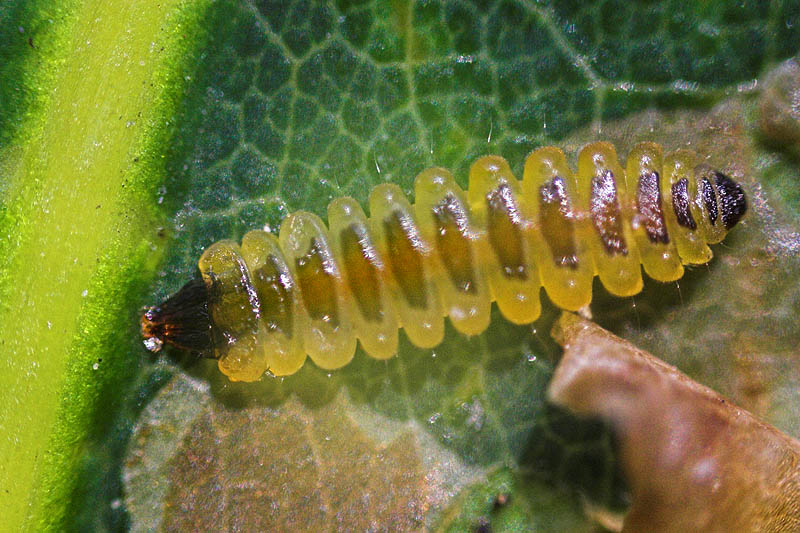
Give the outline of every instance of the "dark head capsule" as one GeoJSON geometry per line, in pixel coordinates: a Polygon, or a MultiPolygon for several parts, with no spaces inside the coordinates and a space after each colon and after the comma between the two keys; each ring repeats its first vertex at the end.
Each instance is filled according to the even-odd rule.
{"type": "Polygon", "coordinates": [[[714,172],[714,178],[719,200],[720,211],[722,221],[726,229],[730,229],[737,224],[747,211],[747,202],[743,187],[726,175],[719,172],[714,172]]]}

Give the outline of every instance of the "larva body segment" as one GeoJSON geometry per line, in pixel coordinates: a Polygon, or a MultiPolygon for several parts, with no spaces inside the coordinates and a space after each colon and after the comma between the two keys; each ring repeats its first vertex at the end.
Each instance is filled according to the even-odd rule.
{"type": "Polygon", "coordinates": [[[434,347],[440,343],[444,335],[444,326],[442,308],[433,277],[433,248],[421,235],[415,211],[400,188],[393,184],[383,184],[374,188],[369,198],[372,230],[379,244],[378,249],[387,262],[388,283],[400,326],[404,328],[408,337],[415,345],[425,348],[434,347]]]}
{"type": "Polygon", "coordinates": [[[387,283],[387,266],[378,250],[368,220],[359,204],[351,198],[338,198],[329,205],[328,213],[331,241],[338,264],[348,265],[344,272],[346,289],[353,325],[362,346],[372,357],[383,359],[391,357],[396,353],[398,344],[398,325],[396,313],[387,283]]]}
{"type": "Polygon", "coordinates": [[[271,370],[282,375],[296,372],[305,361],[306,353],[301,332],[307,331],[307,316],[289,266],[286,261],[276,237],[263,231],[250,231],[243,237],[241,248],[243,258],[251,273],[251,277],[260,305],[260,318],[265,327],[264,331],[260,333],[264,356],[264,362],[252,361],[261,365],[253,367],[254,375],[268,359],[271,370]]]}
{"type": "Polygon", "coordinates": [[[667,212],[663,199],[666,193],[662,176],[663,172],[663,154],[660,146],[653,143],[642,143],[634,148],[628,158],[626,175],[632,178],[629,182],[634,189],[628,193],[634,202],[631,219],[635,234],[635,244],[639,251],[643,269],[651,278],[665,282],[678,280],[683,274],[683,266],[672,238],[669,233],[666,220],[667,212]]]}
{"type": "Polygon", "coordinates": [[[485,156],[471,166],[468,191],[463,191],[448,170],[433,167],[420,173],[415,182],[416,203],[412,206],[400,188],[390,184],[376,186],[369,196],[369,218],[355,200],[343,197],[329,204],[327,225],[313,213],[297,212],[284,219],[278,239],[264,231],[250,231],[239,244],[224,240],[206,249],[198,263],[204,284],[191,283],[160,306],[149,309],[141,321],[148,348],[157,350],[164,341],[188,349],[212,351],[222,371],[232,380],[255,381],[267,370],[278,376],[297,372],[308,355],[321,368],[336,369],[351,361],[358,341],[371,357],[386,359],[396,354],[400,326],[415,346],[434,347],[443,340],[445,315],[459,332],[472,336],[488,328],[492,300],[507,319],[520,325],[539,318],[541,286],[557,306],[574,311],[590,303],[595,274],[612,294],[629,297],[642,289],[641,265],[650,277],[665,282],[681,278],[684,264],[706,263],[712,256],[707,244],[719,242],[746,212],[746,200],[742,188],[727,176],[700,164],[695,153],[683,150],[664,155],[660,146],[649,142],[636,145],[623,168],[612,145],[601,142],[589,144],[578,155],[577,173],[572,171],[561,149],[545,146],[528,155],[520,183],[503,157],[485,156]],[[207,320],[198,320],[197,301],[204,302],[207,320]],[[201,325],[188,326],[189,317],[201,325]]]}
{"type": "Polygon", "coordinates": [[[594,266],[584,234],[586,221],[578,209],[577,183],[573,172],[567,163],[563,151],[554,147],[542,147],[529,155],[524,166],[522,189],[524,198],[531,208],[533,257],[539,267],[541,282],[551,300],[560,307],[570,310],[577,310],[590,303],[592,278],[594,274],[594,266]]]}
{"type": "Polygon", "coordinates": [[[212,288],[213,304],[209,305],[210,318],[213,325],[212,336],[218,344],[224,348],[224,357],[219,357],[219,367],[222,372],[239,380],[250,381],[257,379],[268,367],[264,354],[266,326],[261,317],[261,304],[251,276],[250,266],[245,263],[239,245],[232,241],[225,240],[214,244],[205,250],[199,261],[199,268],[205,285],[212,288]]]}
{"type": "Polygon", "coordinates": [[[590,214],[588,223],[583,226],[584,239],[592,257],[596,273],[604,285],[610,292],[619,296],[631,296],[641,291],[643,284],[640,265],[639,247],[635,245],[634,232],[631,226],[631,212],[625,199],[629,197],[625,179],[626,175],[619,163],[613,146],[607,143],[595,143],[593,150],[584,150],[579,154],[577,179],[578,185],[578,211],[590,214]]]}
{"type": "Polygon", "coordinates": [[[356,347],[356,338],[349,312],[348,299],[340,266],[334,258],[326,226],[320,218],[308,212],[299,211],[288,216],[281,226],[279,241],[287,263],[296,282],[300,300],[307,316],[306,326],[301,331],[302,343],[308,355],[322,368],[333,369],[343,366],[351,360],[356,347]]]}
{"type": "Polygon", "coordinates": [[[484,238],[477,231],[468,206],[466,195],[456,183],[449,171],[441,168],[433,168],[423,171],[417,178],[415,184],[416,210],[422,238],[436,251],[432,255],[432,270],[437,273],[434,281],[444,307],[443,312],[448,316],[456,329],[465,335],[474,335],[486,330],[490,321],[491,298],[484,272],[479,266],[482,260],[481,244],[484,238]]]}
{"type": "Polygon", "coordinates": [[[528,222],[532,218],[525,204],[520,185],[514,177],[506,160],[498,156],[485,156],[472,165],[469,176],[468,199],[476,226],[486,230],[486,236],[482,244],[482,264],[491,289],[491,294],[504,316],[514,323],[523,324],[533,322],[540,314],[540,294],[541,280],[538,267],[533,255],[535,248],[531,243],[528,222]]]}

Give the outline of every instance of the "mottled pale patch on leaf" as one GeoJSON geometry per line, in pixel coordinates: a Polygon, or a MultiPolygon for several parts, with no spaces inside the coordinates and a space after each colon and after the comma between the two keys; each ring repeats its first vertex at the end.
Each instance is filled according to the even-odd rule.
{"type": "Polygon", "coordinates": [[[164,527],[168,530],[213,530],[218,528],[251,531],[289,530],[304,531],[337,529],[358,530],[378,529],[390,524],[393,529],[406,531],[420,528],[427,507],[426,498],[427,488],[421,466],[419,445],[410,433],[405,433],[386,446],[381,446],[365,436],[351,420],[331,405],[313,414],[291,400],[278,411],[254,408],[242,410],[213,409],[204,413],[193,422],[191,430],[172,460],[169,474],[172,484],[166,496],[164,527]]]}
{"type": "Polygon", "coordinates": [[[205,384],[177,376],[166,386],[144,414],[126,462],[127,506],[132,516],[132,531],[159,529],[182,531],[232,529],[251,531],[293,530],[414,530],[424,528],[463,486],[481,475],[434,442],[417,424],[400,424],[378,416],[363,416],[363,423],[353,417],[361,411],[342,394],[319,407],[309,407],[293,397],[276,408],[260,406],[233,409],[212,398],[205,384]],[[173,413],[167,412],[176,402],[188,407],[173,413]]]}
{"type": "Polygon", "coordinates": [[[172,458],[192,427],[190,422],[206,411],[209,399],[207,385],[201,382],[184,378],[171,380],[143,412],[125,462],[124,480],[126,487],[126,506],[132,518],[131,531],[147,531],[156,529],[160,525],[167,493],[170,487],[168,482],[172,458]],[[164,403],[168,403],[171,408],[163,409],[164,403]]]}
{"type": "Polygon", "coordinates": [[[383,524],[393,524],[399,531],[419,528],[426,509],[426,491],[417,442],[408,432],[384,447],[365,437],[349,419],[336,412],[334,406],[312,414],[294,402],[289,402],[277,412],[254,408],[241,410],[214,409],[206,412],[193,422],[192,428],[171,462],[169,477],[172,483],[166,497],[164,529],[182,531],[223,529],[244,531],[357,529],[362,530],[378,528],[383,524]]]}
{"type": "Polygon", "coordinates": [[[800,525],[800,442],[786,435],[660,360],[577,315],[564,313],[552,333],[566,350],[548,389],[549,399],[582,415],[601,416],[609,420],[615,428],[623,467],[632,491],[632,505],[623,527],[624,532],[676,532],[692,531],[721,532],[740,531],[783,532],[796,531],[800,525]]]}

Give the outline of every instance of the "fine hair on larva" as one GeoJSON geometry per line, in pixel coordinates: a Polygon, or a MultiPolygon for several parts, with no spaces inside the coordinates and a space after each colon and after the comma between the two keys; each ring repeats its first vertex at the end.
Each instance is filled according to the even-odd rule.
{"type": "Polygon", "coordinates": [[[431,349],[443,340],[445,315],[456,330],[466,335],[477,335],[489,327],[491,302],[495,302],[504,317],[515,324],[533,323],[540,314],[540,291],[543,287],[554,304],[572,312],[590,304],[594,275],[614,296],[633,296],[642,290],[642,268],[652,278],[666,283],[681,278],[685,264],[705,264],[713,257],[708,245],[718,243],[746,212],[747,204],[743,188],[728,176],[700,162],[698,155],[688,149],[665,153],[659,145],[647,141],[633,147],[623,167],[612,144],[595,141],[579,151],[575,173],[559,148],[546,146],[533,151],[525,161],[522,181],[518,181],[504,158],[494,155],[479,158],[470,168],[468,191],[462,190],[448,170],[437,167],[425,169],[415,178],[413,206],[398,185],[380,184],[369,195],[369,218],[357,201],[344,196],[329,203],[327,224],[316,215],[301,210],[285,217],[277,237],[262,230],[251,231],[238,243],[225,239],[206,248],[199,261],[200,278],[190,282],[159,306],[148,308],[141,319],[146,347],[155,352],[165,343],[216,358],[221,371],[234,381],[255,381],[266,372],[287,376],[302,367],[308,355],[322,369],[339,369],[351,360],[358,344],[373,358],[386,359],[396,354],[400,327],[414,345],[431,349]]]}

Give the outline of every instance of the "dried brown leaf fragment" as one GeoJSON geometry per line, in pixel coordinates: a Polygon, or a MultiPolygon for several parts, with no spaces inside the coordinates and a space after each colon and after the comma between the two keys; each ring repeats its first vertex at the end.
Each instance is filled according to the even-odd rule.
{"type": "Polygon", "coordinates": [[[618,440],[620,459],[632,493],[632,505],[624,521],[622,532],[750,531],[771,532],[800,530],[800,442],[786,435],[660,360],[577,315],[564,313],[554,327],[553,336],[564,348],[564,355],[556,370],[548,390],[548,399],[581,415],[602,417],[612,423],[618,440]]]}

